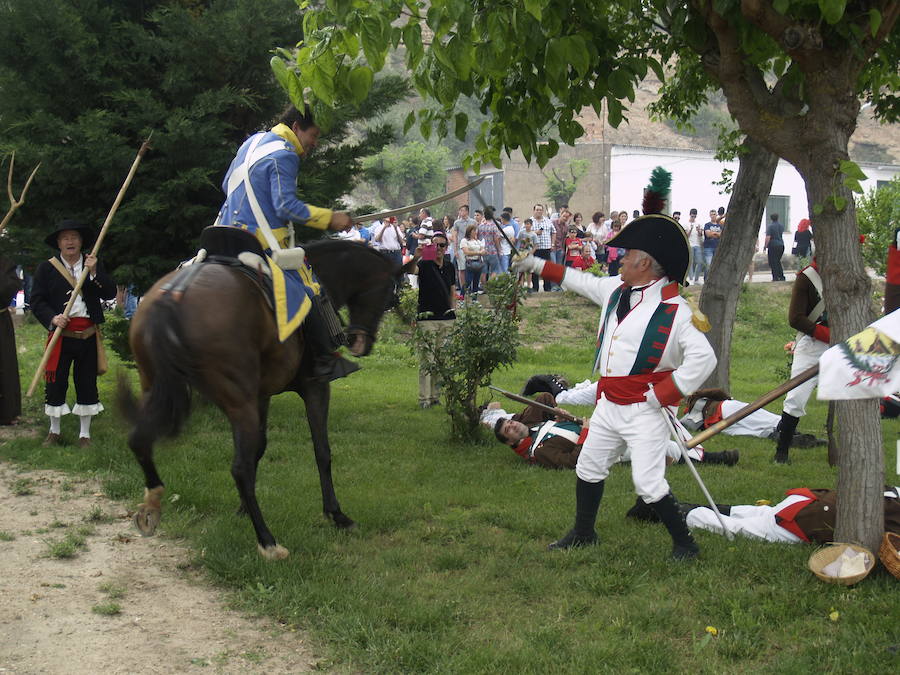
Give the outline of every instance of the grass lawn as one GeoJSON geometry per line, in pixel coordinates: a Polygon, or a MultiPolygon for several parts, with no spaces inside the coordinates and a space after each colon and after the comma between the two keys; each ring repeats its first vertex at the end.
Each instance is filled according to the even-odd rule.
{"type": "MultiPolygon", "coordinates": [[[[212,581],[233,592],[234,604],[310,631],[325,669],[371,672],[729,672],[887,672],[900,666],[900,584],[885,573],[874,574],[854,588],[823,584],[805,568],[813,547],[727,539],[699,531],[702,558],[691,565],[670,562],[670,540],[663,526],[625,522],[624,513],[635,499],[627,465],[613,468],[597,523],[602,545],[593,549],[549,554],[545,545],[569,529],[574,511],[574,474],[531,467],[492,439],[470,447],[447,442],[448,419],[441,406],[423,411],[416,407],[417,371],[401,330],[391,319],[362,371],[333,385],[331,424],[335,484],[344,511],[360,525],[354,532],[338,532],[322,519],[318,480],[300,399],[290,393],[273,399],[268,452],[261,464],[258,486],[261,506],[278,541],[292,551],[289,560],[268,564],[258,556],[250,522],[233,514],[238,500],[229,472],[233,442],[223,415],[207,404],[198,403],[184,436],[157,447],[158,468],[168,488],[160,536],[185,538],[212,581]]],[[[529,298],[522,329],[523,341],[515,367],[495,374],[495,385],[518,392],[528,375],[556,371],[577,382],[589,376],[597,308],[568,293],[529,298]]],[[[102,377],[102,397],[110,409],[94,422],[95,445],[89,449],[40,447],[46,428],[39,396],[25,401],[27,423],[40,431],[34,438],[15,438],[0,446],[0,456],[25,464],[100,475],[110,496],[138,503],[143,491],[141,473],[125,443],[126,429],[112,407],[114,377],[102,377]]],[[[737,467],[708,466],[698,469],[717,502],[776,501],[788,487],[834,487],[837,471],[827,466],[825,448],[792,451],[792,466],[772,465],[773,442],[719,435],[705,445],[711,450],[741,448],[737,467]]],[[[781,346],[794,337],[785,320],[789,284],[754,284],[743,292],[734,339],[731,395],[749,402],[786,379],[788,360],[781,346]]],[[[40,355],[41,331],[33,323],[18,332],[23,387],[27,387],[40,355]]],[[[667,472],[674,491],[683,502],[704,500],[685,466],[667,472]]],[[[824,435],[826,405],[813,399],[799,429],[824,435]]],[[[893,447],[900,423],[883,421],[889,481],[895,481],[893,447]]],[[[64,418],[63,435],[76,436],[76,420],[64,418]]]]}

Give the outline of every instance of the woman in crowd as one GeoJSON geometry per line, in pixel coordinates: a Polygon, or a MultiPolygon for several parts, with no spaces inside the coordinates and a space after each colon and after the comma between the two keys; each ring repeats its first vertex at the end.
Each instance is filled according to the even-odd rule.
{"type": "Polygon", "coordinates": [[[471,225],[466,228],[465,235],[461,243],[461,248],[465,256],[466,264],[466,288],[464,293],[468,292],[473,295],[480,292],[480,279],[484,270],[484,257],[486,253],[484,242],[477,237],[477,225],[471,225]]]}
{"type": "MultiPolygon", "coordinates": [[[[621,259],[621,250],[613,246],[606,246],[607,253],[608,273],[609,276],[618,276],[621,259]]],[[[612,239],[622,230],[621,215],[619,220],[614,220],[611,225],[611,230],[607,240],[612,239]]],[[[620,213],[627,219],[627,212],[620,213]]]]}
{"type": "Polygon", "coordinates": [[[809,264],[811,257],[811,247],[813,236],[809,219],[802,219],[798,224],[797,230],[795,233],[792,254],[799,258],[799,268],[805,267],[809,264]]]}

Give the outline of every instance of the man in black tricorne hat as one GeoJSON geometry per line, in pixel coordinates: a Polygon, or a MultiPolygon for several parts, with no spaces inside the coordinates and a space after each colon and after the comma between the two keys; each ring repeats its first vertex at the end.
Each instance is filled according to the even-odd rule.
{"type": "Polygon", "coordinates": [[[61,416],[71,412],[80,417],[79,446],[89,446],[91,418],[103,410],[97,390],[98,350],[103,350],[98,338],[97,327],[104,319],[100,300],[115,298],[117,286],[93,255],[82,254],[82,247],[91,245],[94,240],[93,231],[86,225],[76,220],[64,220],[44,239],[48,245],[58,250],[58,254],[40,264],[35,272],[31,300],[33,315],[52,333],[58,327],[62,328],[62,335],[51,355],[46,368],[45,412],[50,418],[50,429],[45,444],[61,444],[61,416]],[[70,295],[84,269],[89,270],[80,294],[74,302],[68,317],[62,316],[70,295]],[[70,409],[66,402],[69,370],[73,363],[74,367],[73,379],[76,391],[76,405],[70,409]]]}
{"type": "Polygon", "coordinates": [[[665,478],[665,461],[669,430],[660,407],[673,406],[703,383],[715,367],[716,359],[707,340],[694,324],[691,309],[678,293],[678,283],[684,283],[690,255],[686,235],[678,223],[665,215],[647,215],[634,220],[606,245],[627,249],[618,276],[603,278],[528,256],[514,265],[520,272],[532,272],[596,302],[602,309],[594,368],[601,374],[597,391],[598,401],[589,424],[589,431],[576,465],[576,515],[574,528],[549,548],[561,549],[598,543],[594,526],[608,471],[626,449],[630,450],[634,486],[639,498],[652,507],[672,535],[674,558],[694,558],[699,552],[665,478]]]}

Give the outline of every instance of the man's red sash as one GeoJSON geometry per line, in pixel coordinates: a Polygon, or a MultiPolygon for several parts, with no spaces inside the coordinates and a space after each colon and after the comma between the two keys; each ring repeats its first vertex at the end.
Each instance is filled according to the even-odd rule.
{"type": "Polygon", "coordinates": [[[651,384],[658,384],[670,376],[672,371],[658,371],[650,373],[616,377],[603,377],[598,381],[597,390],[597,400],[603,393],[610,402],[620,405],[624,405],[646,401],[645,395],[651,384]]]}
{"type": "Polygon", "coordinates": [[[800,527],[796,524],[795,519],[799,512],[811,503],[818,499],[814,493],[808,488],[797,488],[786,491],[787,496],[798,495],[808,498],[794,503],[782,509],[775,515],[777,524],[800,538],[805,542],[809,542],[810,540],[800,527]]]}
{"type": "MultiPolygon", "coordinates": [[[[48,382],[55,382],[61,352],[62,342],[64,338],[61,336],[54,346],[47,363],[45,371],[45,380],[48,382]]],[[[94,325],[90,319],[85,317],[74,317],[70,318],[65,330],[72,331],[82,331],[94,325]]],[[[49,333],[45,349],[52,338],[55,328],[49,333]]]]}

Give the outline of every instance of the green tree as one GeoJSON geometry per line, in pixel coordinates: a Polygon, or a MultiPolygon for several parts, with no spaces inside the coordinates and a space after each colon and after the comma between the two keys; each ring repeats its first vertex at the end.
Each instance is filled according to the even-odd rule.
{"type": "Polygon", "coordinates": [[[442,146],[429,146],[417,140],[403,145],[390,145],[377,154],[367,158],[363,163],[366,180],[377,189],[379,195],[386,205],[390,207],[423,201],[429,197],[442,192],[446,181],[446,172],[450,152],[442,146]]]}
{"type": "Polygon", "coordinates": [[[577,188],[578,182],[588,171],[590,164],[588,160],[580,159],[572,159],[567,166],[570,178],[563,177],[556,168],[551,170],[551,177],[542,171],[547,183],[547,191],[544,195],[553,202],[556,210],[569,203],[577,188]]]}
{"type": "MultiPolygon", "coordinates": [[[[438,111],[421,110],[406,121],[442,135],[465,132],[468,119],[454,108],[460,95],[475,96],[492,115],[477,135],[471,165],[487,160],[499,165],[501,152],[519,149],[543,167],[561,142],[572,143],[584,133],[574,116],[589,104],[600,114],[605,101],[609,122],[615,127],[623,117],[625,99],[634,100],[633,85],[651,68],[663,79],[661,61],[688,47],[696,53],[703,74],[721,87],[733,117],[749,140],[792,163],[804,179],[817,236],[818,252],[835,338],[844,339],[869,322],[869,283],[860,254],[852,195],[862,174],[846,152],[863,96],[870,99],[881,117],[893,119],[900,108],[899,42],[893,30],[900,11],[898,0],[717,0],[590,1],[576,0],[441,1],[387,0],[377,3],[343,0],[304,14],[305,43],[295,56],[300,81],[311,97],[329,106],[349,94],[363,96],[370,71],[380,70],[389,50],[403,43],[412,81],[420,95],[441,104],[438,111]],[[656,32],[661,24],[672,36],[660,42],[656,32]]],[[[863,401],[837,404],[842,452],[837,536],[876,546],[883,524],[878,516],[883,473],[877,405],[863,401]]]]}
{"type": "MultiPolygon", "coordinates": [[[[78,217],[99,228],[143,139],[153,132],[152,144],[119,211],[101,255],[119,282],[134,282],[141,290],[194,251],[200,231],[212,222],[222,202],[221,181],[238,145],[247,135],[268,125],[288,101],[268,67],[273,48],[294,41],[299,14],[294,0],[148,0],[109,3],[101,0],[9,0],[0,6],[0,155],[16,150],[17,166],[44,165],[29,194],[29,203],[10,224],[11,245],[23,258],[42,259],[50,253],[42,241],[50,225],[64,217],[78,217]]],[[[346,143],[339,124],[331,136],[324,137],[321,152],[304,163],[303,199],[328,207],[350,188],[360,170],[359,157],[379,150],[393,136],[387,128],[377,128],[346,143]]],[[[375,83],[372,91],[385,97],[363,107],[370,114],[387,108],[406,93],[406,85],[397,79],[375,83]]]]}
{"type": "Polygon", "coordinates": [[[900,226],[900,176],[895,176],[889,183],[873,189],[859,199],[857,211],[860,233],[866,236],[862,249],[865,263],[883,277],[886,273],[887,248],[895,241],[895,232],[900,226]]]}

